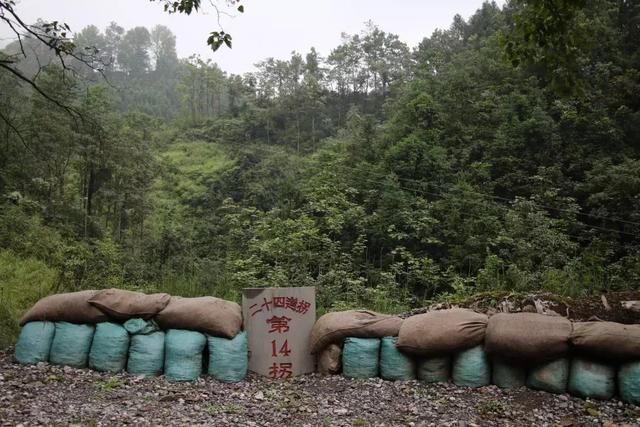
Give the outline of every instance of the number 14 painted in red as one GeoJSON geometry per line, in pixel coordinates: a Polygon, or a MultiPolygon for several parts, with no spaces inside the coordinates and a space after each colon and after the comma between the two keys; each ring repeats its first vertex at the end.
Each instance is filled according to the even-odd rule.
{"type": "Polygon", "coordinates": [[[286,358],[291,352],[288,347],[288,340],[285,340],[284,344],[280,347],[279,351],[278,352],[277,347],[276,340],[272,340],[271,344],[272,346],[272,357],[278,357],[278,353],[286,358]]]}

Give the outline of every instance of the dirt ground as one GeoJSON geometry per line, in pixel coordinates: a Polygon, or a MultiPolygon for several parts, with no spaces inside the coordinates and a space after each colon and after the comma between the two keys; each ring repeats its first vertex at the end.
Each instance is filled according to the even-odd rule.
{"type": "MultiPolygon", "coordinates": [[[[640,408],[614,399],[605,402],[580,399],[566,394],[556,395],[524,388],[506,391],[493,386],[472,389],[459,387],[449,383],[428,385],[416,381],[392,382],[379,379],[351,380],[338,376],[307,375],[284,381],[275,381],[254,375],[237,384],[224,384],[203,375],[197,382],[179,384],[167,382],[163,377],[147,379],[123,374],[113,375],[46,364],[23,366],[13,363],[10,349],[0,353],[0,425],[65,425],[98,426],[116,425],[309,426],[454,426],[461,427],[484,426],[640,426],[640,408]]],[[[621,307],[621,301],[640,300],[640,292],[606,294],[606,306],[601,296],[572,299],[562,299],[548,295],[479,295],[458,305],[489,313],[503,311],[540,311],[567,316],[575,321],[606,320],[627,323],[640,323],[640,313],[621,307]]],[[[445,303],[435,307],[414,310],[405,317],[431,309],[452,306],[445,303]]]]}
{"type": "Polygon", "coordinates": [[[339,376],[323,377],[313,374],[285,381],[274,381],[253,375],[239,384],[224,384],[205,376],[194,383],[175,384],[167,382],[163,377],[147,379],[124,374],[110,375],[87,370],[41,364],[37,366],[22,366],[11,362],[11,351],[0,353],[0,425],[74,425],[91,426],[132,425],[155,426],[159,425],[318,426],[454,426],[462,427],[483,426],[589,426],[640,425],[640,408],[614,399],[606,402],[585,400],[567,395],[557,395],[525,389],[503,391],[494,386],[471,389],[448,384],[425,385],[416,381],[392,382],[379,379],[349,380],[339,376]]]}

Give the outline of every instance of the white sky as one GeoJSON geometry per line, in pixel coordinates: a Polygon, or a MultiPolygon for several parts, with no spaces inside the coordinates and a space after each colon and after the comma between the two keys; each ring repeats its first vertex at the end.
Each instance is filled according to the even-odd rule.
{"type": "MultiPolygon", "coordinates": [[[[31,23],[40,18],[49,21],[56,20],[68,23],[73,31],[79,31],[86,25],[93,24],[102,30],[113,20],[126,29],[138,26],[152,27],[157,24],[167,25],[176,35],[178,55],[183,58],[197,52],[204,58],[210,58],[226,71],[239,74],[253,70],[254,64],[268,57],[288,58],[294,50],[304,55],[311,47],[315,47],[322,56],[327,56],[331,49],[339,45],[341,32],[358,33],[363,29],[366,21],[371,20],[384,31],[398,34],[402,41],[413,47],[437,28],[448,28],[456,12],[466,19],[481,6],[482,0],[269,0],[243,0],[246,12],[233,17],[221,16],[223,29],[233,35],[233,50],[223,47],[213,54],[205,43],[209,32],[217,29],[216,15],[208,0],[203,0],[206,9],[195,15],[190,16],[168,15],[163,11],[162,2],[142,0],[19,0],[16,9],[25,21],[31,23]]],[[[4,24],[0,24],[0,38],[6,38],[11,34],[4,24]]],[[[498,0],[501,6],[505,0],[498,0]]]]}

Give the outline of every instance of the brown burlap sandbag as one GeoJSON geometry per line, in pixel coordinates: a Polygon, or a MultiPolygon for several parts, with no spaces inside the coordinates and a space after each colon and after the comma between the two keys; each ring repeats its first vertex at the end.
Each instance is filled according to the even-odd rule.
{"type": "Polygon", "coordinates": [[[317,320],[312,329],[310,343],[312,353],[318,353],[331,343],[342,345],[346,337],[373,338],[379,338],[387,336],[397,336],[402,323],[402,319],[396,316],[385,315],[365,310],[352,310],[348,311],[327,313],[317,320]]]}
{"type": "Polygon", "coordinates": [[[93,297],[97,291],[93,290],[84,291],[51,295],[41,299],[28,311],[24,315],[20,321],[20,326],[28,322],[41,320],[56,321],[64,321],[74,323],[98,323],[108,320],[107,316],[95,307],[88,303],[88,300],[93,297]]]}
{"type": "Polygon", "coordinates": [[[125,321],[132,318],[139,318],[148,319],[154,316],[166,307],[171,299],[170,295],[165,293],[149,294],[149,295],[139,292],[117,289],[108,289],[97,292],[88,302],[93,305],[113,319],[118,320],[125,321]]]}
{"type": "Polygon", "coordinates": [[[488,324],[485,340],[485,348],[488,353],[508,361],[515,361],[521,363],[540,363],[561,358],[569,352],[569,343],[572,327],[571,321],[563,317],[543,315],[534,313],[500,313],[491,317],[488,324]]]}
{"type": "Polygon", "coordinates": [[[325,375],[333,375],[339,373],[341,366],[341,359],[342,351],[340,347],[336,344],[330,344],[321,352],[318,358],[318,373],[325,375]]]}
{"type": "Polygon", "coordinates": [[[613,361],[636,360],[640,359],[640,325],[628,325],[612,322],[601,321],[601,322],[574,322],[570,342],[577,351],[585,353],[600,359],[613,361]]]}
{"type": "Polygon", "coordinates": [[[159,326],[164,329],[184,329],[202,332],[210,335],[231,338],[238,334],[242,327],[242,318],[241,307],[236,303],[213,297],[206,297],[190,298],[172,297],[167,307],[158,314],[155,319],[159,326]]]}
{"type": "Polygon", "coordinates": [[[451,309],[434,311],[410,317],[404,320],[398,338],[397,346],[400,350],[421,355],[435,355],[451,353],[476,346],[483,342],[487,321],[486,315],[463,309],[451,309]]]}

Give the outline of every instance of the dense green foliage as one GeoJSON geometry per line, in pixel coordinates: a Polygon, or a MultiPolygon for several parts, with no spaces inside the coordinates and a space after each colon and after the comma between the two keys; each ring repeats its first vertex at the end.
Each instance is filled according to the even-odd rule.
{"type": "Polygon", "coordinates": [[[40,58],[28,57],[19,64],[40,86],[80,111],[81,118],[59,109],[0,69],[0,298],[11,302],[0,306],[1,330],[15,331],[16,314],[43,292],[117,286],[187,295],[214,295],[238,300],[242,287],[316,285],[320,311],[360,306],[395,313],[435,298],[446,298],[484,291],[524,292],[546,290],[569,296],[632,288],[640,285],[640,9],[629,1],[591,0],[567,6],[566,22],[553,22],[548,38],[566,43],[550,51],[536,32],[545,11],[535,2],[512,1],[502,9],[487,2],[467,21],[457,16],[448,30],[438,30],[412,50],[396,37],[369,24],[361,34],[349,35],[324,59],[315,50],[283,60],[266,59],[250,74],[236,77],[197,57],[177,59],[174,34],[166,27],[129,29],[113,24],[104,31],[89,26],[76,35],[76,45],[95,45],[107,61],[106,82],[78,64],[79,78],[52,67],[36,72],[49,53],[31,39],[24,40],[40,58]]]}

